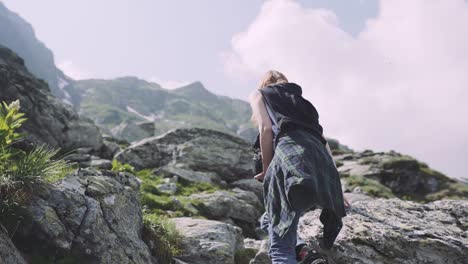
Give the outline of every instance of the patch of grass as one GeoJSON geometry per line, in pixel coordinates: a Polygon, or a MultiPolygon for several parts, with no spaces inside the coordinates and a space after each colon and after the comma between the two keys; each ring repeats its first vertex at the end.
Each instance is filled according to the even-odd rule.
{"type": "Polygon", "coordinates": [[[112,162],[112,166],[111,170],[115,172],[122,172],[135,173],[135,171],[134,167],[129,164],[124,164],[114,159],[112,162]]]}
{"type": "Polygon", "coordinates": [[[235,252],[235,263],[238,264],[249,264],[251,259],[253,259],[257,253],[257,250],[256,250],[252,248],[244,248],[246,249],[242,249],[235,252]]]}
{"type": "Polygon", "coordinates": [[[214,192],[220,188],[216,186],[208,183],[177,182],[177,192],[173,195],[159,191],[157,187],[160,184],[164,183],[163,176],[155,175],[151,169],[146,169],[135,172],[136,176],[142,181],[140,189],[140,196],[141,204],[150,212],[171,217],[192,216],[200,216],[192,207],[194,202],[193,199],[187,199],[192,194],[205,191],[210,192],[214,192]]]}
{"type": "Polygon", "coordinates": [[[334,149],[332,150],[331,151],[333,156],[341,155],[349,153],[350,152],[348,152],[344,150],[338,149],[334,149]]]}
{"type": "Polygon", "coordinates": [[[143,233],[142,231],[143,240],[149,247],[152,255],[156,257],[159,263],[171,263],[173,257],[177,256],[181,253],[181,249],[182,237],[175,227],[174,223],[170,222],[166,217],[155,214],[144,213],[143,218],[143,233]]]}
{"type": "Polygon", "coordinates": [[[426,196],[426,199],[430,201],[445,199],[466,200],[468,199],[468,185],[463,183],[455,182],[457,183],[450,183],[447,188],[444,189],[440,191],[430,194],[426,196]]]}
{"type": "Polygon", "coordinates": [[[336,166],[337,168],[342,166],[345,164],[343,162],[339,161],[335,161],[336,166]]]}
{"type": "Polygon", "coordinates": [[[414,170],[416,171],[420,169],[421,165],[418,161],[410,157],[404,156],[386,161],[385,161],[382,165],[384,169],[401,170],[414,170]]]}
{"type": "Polygon", "coordinates": [[[365,165],[378,164],[380,162],[378,158],[374,157],[366,157],[362,159],[358,162],[361,164],[365,165]]]}
{"type": "Polygon", "coordinates": [[[79,168],[77,164],[71,164],[71,165],[65,168],[59,173],[55,174],[47,175],[44,177],[45,182],[49,183],[53,183],[57,182],[61,180],[79,168]]]}
{"type": "Polygon", "coordinates": [[[376,180],[357,175],[351,175],[349,176],[344,178],[350,188],[350,189],[354,189],[356,187],[360,187],[363,192],[371,196],[377,197],[388,198],[392,198],[396,196],[392,193],[391,189],[383,185],[376,180]]]}
{"type": "Polygon", "coordinates": [[[177,190],[176,195],[188,196],[192,194],[203,192],[213,193],[214,192],[221,189],[221,188],[213,184],[204,182],[188,183],[182,183],[178,182],[177,185],[177,190]]]}

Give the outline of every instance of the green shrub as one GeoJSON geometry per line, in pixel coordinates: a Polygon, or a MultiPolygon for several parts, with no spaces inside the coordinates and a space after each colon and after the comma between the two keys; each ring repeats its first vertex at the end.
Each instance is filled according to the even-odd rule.
{"type": "Polygon", "coordinates": [[[144,211],[143,220],[144,225],[142,235],[145,242],[150,248],[152,255],[156,257],[159,263],[171,263],[173,257],[178,256],[181,252],[181,247],[182,237],[177,230],[174,223],[170,222],[166,217],[155,214],[150,214],[144,211]]]}
{"type": "Polygon", "coordinates": [[[112,166],[111,170],[117,172],[125,172],[134,173],[135,171],[134,167],[129,164],[123,164],[118,161],[114,159],[112,162],[112,166]]]}
{"type": "Polygon", "coordinates": [[[71,164],[63,160],[63,158],[57,158],[58,150],[49,149],[44,146],[35,147],[30,151],[25,151],[15,148],[14,144],[22,139],[24,135],[20,133],[16,132],[26,120],[23,113],[19,113],[20,107],[19,100],[7,105],[4,101],[0,106],[0,206],[0,221],[8,226],[5,222],[11,218],[28,199],[32,190],[39,187],[43,183],[47,183],[62,178],[70,169],[71,164]]]}

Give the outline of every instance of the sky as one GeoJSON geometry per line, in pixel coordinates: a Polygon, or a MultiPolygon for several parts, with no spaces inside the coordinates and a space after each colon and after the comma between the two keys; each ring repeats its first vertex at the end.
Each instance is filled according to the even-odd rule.
{"type": "Polygon", "coordinates": [[[160,83],[163,87],[173,88],[195,81],[200,81],[214,93],[245,99],[256,86],[264,72],[269,69],[281,70],[292,81],[302,86],[304,94],[318,109],[325,136],[336,138],[356,150],[371,149],[377,151],[393,150],[414,156],[450,176],[467,178],[464,165],[468,160],[468,89],[468,3],[464,0],[228,0],[221,1],[205,0],[190,1],[186,0],[157,1],[153,0],[67,0],[2,0],[8,7],[19,14],[33,25],[39,38],[54,52],[56,64],[73,78],[110,78],[132,75],[160,83]]]}

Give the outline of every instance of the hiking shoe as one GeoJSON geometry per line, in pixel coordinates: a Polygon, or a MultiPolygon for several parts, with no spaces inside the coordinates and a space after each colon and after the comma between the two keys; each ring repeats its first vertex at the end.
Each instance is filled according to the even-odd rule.
{"type": "Polygon", "coordinates": [[[305,247],[304,246],[299,255],[300,256],[302,257],[299,263],[300,264],[327,264],[328,262],[326,258],[319,253],[316,249],[312,249],[305,247]]]}

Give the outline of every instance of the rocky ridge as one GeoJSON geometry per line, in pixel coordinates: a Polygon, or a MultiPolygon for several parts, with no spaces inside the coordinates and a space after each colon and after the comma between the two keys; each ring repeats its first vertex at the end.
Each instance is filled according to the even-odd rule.
{"type": "Polygon", "coordinates": [[[81,117],[72,109],[64,104],[59,100],[52,96],[47,84],[30,74],[24,63],[24,60],[18,56],[6,47],[0,46],[0,101],[11,102],[19,99],[22,110],[28,119],[22,129],[28,135],[28,139],[37,145],[44,144],[54,147],[59,147],[68,150],[83,147],[89,148],[99,151],[103,146],[103,140],[99,130],[91,120],[81,117]]]}
{"type": "Polygon", "coordinates": [[[71,104],[71,97],[63,88],[73,81],[68,77],[59,69],[55,66],[53,53],[36,37],[33,27],[26,21],[17,14],[11,11],[0,1],[0,45],[3,45],[11,49],[25,60],[25,64],[32,73],[39,78],[45,80],[48,84],[53,94],[66,103],[71,104]]]}

